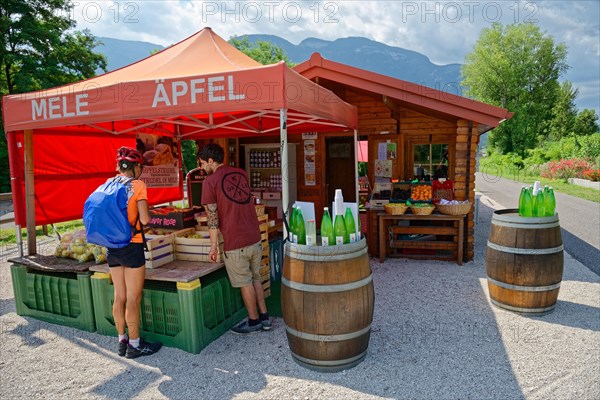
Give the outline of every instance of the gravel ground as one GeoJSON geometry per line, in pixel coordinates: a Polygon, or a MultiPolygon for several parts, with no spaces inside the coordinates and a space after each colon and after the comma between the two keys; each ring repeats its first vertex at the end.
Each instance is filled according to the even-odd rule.
{"type": "MultiPolygon", "coordinates": [[[[164,348],[156,355],[129,361],[114,354],[117,339],[16,316],[9,266],[4,257],[0,266],[0,380],[0,399],[31,398],[242,399],[537,399],[600,399],[600,278],[566,253],[563,283],[555,311],[542,317],[521,316],[493,307],[489,301],[485,272],[485,248],[493,206],[499,207],[483,196],[480,204],[476,234],[476,259],[460,267],[456,263],[391,259],[380,265],[377,259],[371,259],[376,297],[375,312],[368,355],[362,363],[350,370],[329,374],[317,373],[298,366],[290,357],[282,319],[275,319],[273,331],[242,337],[226,333],[196,355],[172,348],[164,348]]],[[[2,249],[3,256],[11,249],[2,249]]]]}

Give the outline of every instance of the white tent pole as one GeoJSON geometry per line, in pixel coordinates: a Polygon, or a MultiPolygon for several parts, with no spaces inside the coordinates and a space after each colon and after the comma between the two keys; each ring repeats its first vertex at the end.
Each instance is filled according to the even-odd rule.
{"type": "Polygon", "coordinates": [[[358,205],[359,201],[359,194],[358,173],[358,138],[357,131],[355,128],[354,133],[354,146],[355,164],[354,162],[355,168],[355,200],[358,205]]]}
{"type": "MultiPolygon", "coordinates": [[[[282,186],[282,200],[283,214],[287,213],[289,206],[289,175],[288,154],[287,131],[287,109],[282,108],[280,111],[280,137],[281,143],[280,147],[281,155],[281,164],[282,186]]],[[[284,229],[283,236],[284,238],[288,237],[288,232],[284,223],[284,229]]]]}

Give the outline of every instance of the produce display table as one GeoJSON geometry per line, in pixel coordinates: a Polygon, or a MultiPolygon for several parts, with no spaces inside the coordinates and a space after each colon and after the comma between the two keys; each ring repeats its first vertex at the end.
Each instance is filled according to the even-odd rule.
{"type": "MultiPolygon", "coordinates": [[[[151,280],[173,282],[190,282],[205,276],[224,267],[224,263],[196,262],[175,260],[159,268],[151,269],[146,269],[145,280],[151,280]]],[[[100,264],[89,267],[90,271],[110,274],[110,269],[108,264],[100,264]]]]}
{"type": "Polygon", "coordinates": [[[384,262],[386,255],[393,249],[401,250],[408,249],[415,249],[426,254],[419,254],[411,253],[401,255],[405,257],[453,259],[446,257],[439,257],[435,253],[440,250],[447,250],[453,252],[458,265],[462,265],[463,255],[464,227],[464,215],[445,215],[434,212],[430,215],[415,215],[408,212],[403,215],[390,215],[384,212],[377,213],[378,225],[378,241],[380,262],[384,262]],[[408,221],[407,226],[398,226],[388,227],[389,222],[408,221]],[[424,240],[405,238],[409,235],[422,235],[424,240]],[[420,220],[422,223],[413,223],[420,220]]]}
{"type": "Polygon", "coordinates": [[[40,255],[27,256],[9,259],[11,263],[11,273],[17,315],[31,317],[49,322],[92,332],[96,330],[89,268],[93,263],[80,263],[76,260],[40,255]]]}
{"type": "MultiPolygon", "coordinates": [[[[141,305],[141,336],[150,341],[159,341],[167,346],[176,347],[191,353],[197,353],[240,321],[247,315],[239,289],[231,287],[223,263],[217,263],[181,261],[174,261],[156,269],[147,269],[141,305]]],[[[99,333],[112,336],[117,335],[112,314],[114,292],[108,265],[102,264],[89,268],[95,272],[91,279],[96,327],[99,333]]]]}

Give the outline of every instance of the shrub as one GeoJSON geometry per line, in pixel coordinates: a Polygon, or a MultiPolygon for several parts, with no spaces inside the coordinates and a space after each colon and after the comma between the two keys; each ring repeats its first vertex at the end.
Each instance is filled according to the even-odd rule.
{"type": "Polygon", "coordinates": [[[542,165],[540,169],[540,173],[541,177],[552,179],[561,179],[566,180],[570,178],[584,178],[583,172],[592,168],[590,162],[584,159],[562,159],[558,161],[551,161],[542,165]]]}
{"type": "Polygon", "coordinates": [[[600,181],[600,169],[594,169],[596,170],[588,169],[590,170],[583,171],[583,177],[592,181],[600,181]]]}

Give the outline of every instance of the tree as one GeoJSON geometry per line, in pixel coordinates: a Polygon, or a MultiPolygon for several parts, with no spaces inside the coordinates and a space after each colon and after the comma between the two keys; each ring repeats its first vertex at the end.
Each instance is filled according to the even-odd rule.
{"type": "Polygon", "coordinates": [[[504,26],[498,22],[487,28],[483,29],[473,51],[467,55],[462,69],[463,83],[467,88],[468,94],[478,100],[506,108],[515,113],[511,119],[490,132],[490,145],[497,147],[502,154],[514,152],[524,156],[527,149],[535,147],[538,143],[538,136],[545,136],[544,122],[551,119],[551,112],[556,102],[559,86],[558,79],[568,68],[566,61],[567,50],[563,44],[555,44],[552,37],[540,31],[538,26],[531,24],[521,24],[504,26]]]}
{"type": "MultiPolygon", "coordinates": [[[[73,6],[70,0],[3,0],[0,4],[0,38],[2,42],[0,48],[0,95],[21,93],[49,88],[85,79],[95,75],[98,68],[106,71],[106,60],[104,56],[93,52],[93,48],[101,43],[88,31],[71,31],[77,24],[68,14],[73,6]]],[[[4,131],[0,137],[0,192],[10,191],[7,147],[4,131]]]]}
{"type": "Polygon", "coordinates": [[[598,124],[598,116],[595,110],[591,109],[584,109],[576,116],[573,129],[572,130],[575,135],[592,135],[596,133],[600,132],[600,128],[598,124]]]}
{"type": "Polygon", "coordinates": [[[555,141],[567,136],[574,131],[574,125],[577,114],[577,110],[574,102],[578,95],[578,89],[573,89],[571,82],[565,80],[558,91],[557,100],[552,110],[552,118],[549,124],[549,139],[555,141]]]}
{"type": "Polygon", "coordinates": [[[257,41],[252,44],[249,41],[247,35],[240,38],[236,36],[232,36],[229,41],[236,48],[253,59],[264,65],[273,64],[283,60],[288,66],[292,67],[296,65],[290,61],[283,49],[267,41],[257,41]]]}

